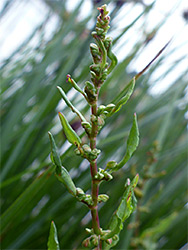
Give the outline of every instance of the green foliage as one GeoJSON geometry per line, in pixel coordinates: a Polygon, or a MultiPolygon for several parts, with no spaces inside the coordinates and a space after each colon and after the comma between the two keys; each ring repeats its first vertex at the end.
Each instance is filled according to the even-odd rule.
{"type": "Polygon", "coordinates": [[[135,78],[133,78],[129,84],[130,85],[125,96],[124,96],[119,100],[115,106],[111,111],[109,115],[113,115],[111,114],[115,113],[121,109],[122,105],[125,105],[126,103],[129,99],[133,92],[135,84],[135,78]]]}
{"type": "Polygon", "coordinates": [[[112,161],[108,163],[106,169],[111,169],[110,173],[118,170],[124,166],[128,161],[131,157],[134,152],[138,146],[139,142],[139,132],[137,122],[136,114],[134,114],[134,117],[133,124],[130,131],[127,142],[127,150],[125,155],[121,161],[117,164],[117,163],[112,161]]]}
{"type": "Polygon", "coordinates": [[[48,240],[48,250],[58,250],[60,249],[58,240],[57,231],[56,227],[54,222],[52,221],[51,223],[50,232],[48,240]]]}
{"type": "Polygon", "coordinates": [[[48,132],[50,140],[51,146],[52,157],[52,161],[57,167],[61,167],[62,163],[61,162],[60,155],[59,155],[57,147],[54,139],[52,134],[49,132],[48,132]]]}
{"type": "MultiPolygon", "coordinates": [[[[75,127],[80,137],[85,144],[85,135],[83,135],[79,120],[70,114],[70,107],[59,106],[60,97],[55,86],[60,86],[69,97],[72,104],[79,109],[81,114],[88,114],[89,107],[85,105],[85,98],[71,90],[72,85],[66,82],[66,72],[71,72],[81,89],[87,88],[84,82],[88,80],[88,68],[92,60],[88,52],[89,45],[93,40],[90,36],[88,30],[96,13],[94,6],[91,15],[81,20],[77,17],[83,5],[83,0],[71,13],[66,6],[66,1],[45,1],[54,15],[58,16],[59,20],[57,28],[48,41],[43,35],[52,19],[48,17],[9,58],[3,62],[0,70],[1,78],[1,171],[0,175],[1,183],[1,229],[2,249],[45,249],[51,221],[55,220],[57,225],[59,242],[64,249],[82,249],[80,244],[85,235],[84,227],[91,227],[91,221],[87,214],[87,207],[76,201],[57,180],[54,176],[54,167],[50,162],[49,157],[50,147],[47,132],[51,131],[55,138],[61,153],[61,161],[76,185],[86,190],[90,188],[89,167],[84,159],[75,156],[73,150],[75,146],[64,143],[66,139],[57,121],[57,111],[62,111],[74,129],[75,127]],[[33,47],[32,41],[40,37],[40,43],[33,47]]],[[[186,195],[187,173],[186,167],[187,157],[186,121],[185,116],[187,105],[185,94],[187,83],[186,72],[183,68],[177,79],[172,80],[170,87],[159,94],[151,95],[151,89],[161,81],[172,74],[185,58],[178,56],[176,62],[172,61],[170,67],[165,67],[167,60],[171,61],[175,51],[169,46],[168,50],[158,58],[157,62],[149,69],[146,75],[138,79],[135,90],[127,104],[111,117],[105,119],[106,126],[102,128],[97,141],[97,147],[103,152],[98,159],[98,165],[104,169],[108,162],[114,160],[118,162],[125,157],[125,138],[128,138],[131,125],[133,112],[137,112],[140,134],[140,142],[136,152],[127,164],[114,174],[114,178],[110,183],[103,182],[100,187],[101,194],[107,193],[110,197],[106,203],[101,204],[99,212],[102,225],[106,225],[120,202],[119,197],[123,196],[122,188],[128,176],[132,179],[137,171],[139,175],[139,181],[135,189],[138,205],[132,216],[125,223],[124,228],[120,233],[120,239],[118,243],[113,249],[152,249],[179,249],[187,242],[187,218],[186,195]],[[152,164],[148,163],[148,152],[152,151],[153,141],[158,141],[159,149],[155,155],[152,164]],[[164,69],[155,79],[160,66],[164,69]],[[152,231],[146,241],[146,233],[152,231]],[[138,214],[140,210],[140,220],[138,214]]],[[[100,92],[101,105],[107,107],[107,103],[117,103],[127,92],[132,77],[127,70],[127,66],[134,63],[133,58],[137,58],[150,44],[168,19],[168,16],[153,30],[139,31],[142,38],[137,40],[111,73],[103,85],[100,92]],[[151,42],[143,43],[152,32],[155,31],[151,42]]],[[[118,15],[122,8],[114,3],[111,7],[111,31],[116,30],[114,42],[116,52],[129,34],[140,21],[144,20],[148,23],[148,17],[153,5],[148,6],[119,31],[115,25],[113,17],[118,15]]],[[[89,92],[94,99],[96,94],[89,92]]],[[[143,67],[149,62],[143,61],[143,67]]],[[[134,4],[130,11],[134,10],[134,4]]]]}
{"type": "Polygon", "coordinates": [[[55,164],[56,168],[56,175],[57,179],[65,185],[68,190],[72,195],[76,196],[76,188],[67,170],[62,166],[61,161],[57,148],[55,141],[51,133],[49,132],[48,132],[50,139],[51,144],[52,158],[52,162],[55,164]]]}
{"type": "Polygon", "coordinates": [[[138,180],[138,174],[137,174],[130,184],[130,179],[127,179],[127,185],[126,190],[123,195],[122,199],[119,206],[117,210],[112,217],[109,226],[109,231],[111,232],[104,234],[106,235],[102,236],[102,239],[106,240],[110,240],[109,239],[113,242],[104,245],[104,249],[109,249],[114,246],[116,245],[119,240],[119,234],[120,232],[123,228],[123,224],[125,220],[129,217],[134,210],[135,210],[137,201],[135,196],[134,193],[134,188],[136,187],[138,180]]]}
{"type": "MultiPolygon", "coordinates": [[[[85,194],[81,188],[76,188],[69,174],[65,168],[61,166],[61,162],[55,141],[51,133],[48,131],[51,143],[52,161],[56,166],[56,176],[58,180],[64,184],[68,191],[80,201],[87,205],[90,210],[92,218],[92,235],[83,241],[83,246],[87,248],[92,246],[102,250],[102,246],[107,241],[110,248],[116,245],[119,240],[119,233],[123,226],[123,222],[129,217],[136,207],[136,199],[134,195],[134,189],[138,181],[138,173],[132,183],[128,183],[128,189],[123,196],[121,203],[115,214],[112,218],[109,228],[110,233],[103,235],[103,230],[100,226],[100,221],[98,213],[98,203],[105,202],[109,199],[109,196],[105,194],[99,194],[99,185],[101,181],[109,181],[113,178],[108,171],[108,166],[105,171],[97,166],[97,158],[101,152],[100,150],[96,148],[96,138],[99,132],[105,123],[106,114],[111,115],[119,111],[122,105],[126,104],[133,91],[135,83],[135,77],[132,81],[126,95],[115,105],[109,104],[106,106],[100,106],[98,111],[98,99],[100,88],[106,79],[107,75],[110,73],[117,63],[117,59],[111,50],[112,39],[106,36],[109,25],[108,26],[110,18],[108,15],[107,6],[104,5],[98,9],[101,15],[98,16],[95,30],[92,34],[98,44],[91,44],[90,47],[91,54],[93,58],[93,63],[90,67],[91,78],[93,85],[89,82],[86,82],[85,94],[80,88],[70,75],[67,75],[67,79],[77,91],[83,95],[88,103],[91,107],[91,114],[90,118],[91,124],[87,122],[85,118],[81,114],[71,103],[64,92],[60,87],[57,87],[67,106],[71,108],[74,113],[76,113],[81,120],[81,124],[88,136],[90,146],[86,144],[83,144],[76,132],[74,131],[64,115],[59,112],[59,116],[66,136],[69,142],[77,147],[76,154],[87,159],[90,164],[92,184],[91,185],[91,194],[85,194]],[[107,55],[109,55],[111,60],[110,66],[108,66],[107,55]]],[[[135,112],[133,125],[131,129],[127,144],[127,153],[123,160],[112,169],[115,171],[119,170],[131,157],[138,145],[139,139],[139,133],[135,112]]]]}
{"type": "Polygon", "coordinates": [[[69,142],[74,145],[79,146],[80,146],[81,143],[81,139],[79,137],[72,128],[68,122],[66,118],[63,114],[59,112],[59,116],[61,123],[63,127],[63,129],[69,142]]]}

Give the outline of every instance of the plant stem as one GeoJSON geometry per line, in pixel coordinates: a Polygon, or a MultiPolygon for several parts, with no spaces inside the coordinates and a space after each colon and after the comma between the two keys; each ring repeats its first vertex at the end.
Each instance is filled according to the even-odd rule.
{"type": "MultiPolygon", "coordinates": [[[[97,161],[96,159],[92,161],[90,161],[90,166],[92,181],[92,192],[91,190],[92,195],[93,205],[90,209],[91,209],[92,221],[93,228],[94,232],[96,235],[100,235],[101,231],[100,229],[100,225],[98,213],[98,205],[97,205],[99,189],[99,181],[94,178],[98,171],[97,166],[97,161]]],[[[90,139],[90,146],[92,150],[96,148],[96,139],[98,132],[98,127],[97,123],[93,121],[92,124],[92,129],[90,139]]],[[[91,111],[92,115],[96,116],[97,114],[97,108],[98,90],[97,92],[97,97],[96,101],[91,107],[91,111]]],[[[100,242],[99,245],[97,249],[99,250],[101,249],[100,242]]]]}

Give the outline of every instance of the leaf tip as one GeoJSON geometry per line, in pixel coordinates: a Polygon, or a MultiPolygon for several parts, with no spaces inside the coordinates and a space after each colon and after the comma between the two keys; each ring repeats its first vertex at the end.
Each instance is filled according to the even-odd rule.
{"type": "Polygon", "coordinates": [[[139,178],[139,174],[137,173],[134,179],[134,182],[133,187],[135,188],[138,182],[139,178]]]}
{"type": "Polygon", "coordinates": [[[59,117],[61,121],[65,119],[63,114],[60,112],[58,112],[59,117]]]}
{"type": "Polygon", "coordinates": [[[66,82],[70,82],[69,81],[71,77],[70,73],[69,75],[68,73],[66,77],[66,82]]]}

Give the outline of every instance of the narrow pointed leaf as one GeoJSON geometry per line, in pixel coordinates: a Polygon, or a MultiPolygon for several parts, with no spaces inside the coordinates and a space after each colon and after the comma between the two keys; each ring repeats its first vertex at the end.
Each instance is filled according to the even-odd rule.
{"type": "Polygon", "coordinates": [[[72,180],[67,170],[62,166],[60,168],[56,168],[56,174],[55,174],[58,180],[63,183],[69,192],[74,196],[76,196],[76,189],[75,185],[72,180]]]}
{"type": "Polygon", "coordinates": [[[171,41],[170,39],[165,45],[156,55],[146,66],[145,68],[138,73],[135,77],[136,81],[140,76],[144,75],[143,74],[151,65],[161,54],[166,48],[169,44],[171,41]]]}
{"type": "Polygon", "coordinates": [[[125,105],[131,96],[133,92],[135,85],[135,76],[131,81],[129,85],[129,87],[127,91],[126,95],[121,98],[112,110],[109,115],[110,116],[115,113],[119,111],[123,105],[125,105]]]}
{"type": "Polygon", "coordinates": [[[57,230],[54,222],[52,221],[51,223],[50,232],[47,245],[48,245],[48,250],[60,250],[59,242],[58,241],[57,230]]]}
{"type": "Polygon", "coordinates": [[[52,166],[50,167],[38,176],[35,179],[24,191],[10,206],[10,207],[6,209],[6,211],[2,214],[0,218],[1,222],[1,233],[5,232],[10,224],[11,226],[11,224],[20,213],[21,210],[23,214],[27,209],[28,209],[30,205],[28,204],[32,203],[32,200],[35,199],[36,195],[41,192],[41,188],[42,190],[45,186],[46,182],[50,181],[49,180],[50,175],[52,174],[54,170],[54,166],[52,166]]]}
{"type": "Polygon", "coordinates": [[[81,120],[83,122],[87,122],[83,115],[78,111],[68,99],[65,93],[61,87],[57,86],[57,88],[63,99],[67,105],[68,106],[69,106],[74,113],[76,113],[81,120]]]}
{"type": "Polygon", "coordinates": [[[53,158],[53,160],[56,166],[61,167],[62,164],[61,161],[58,151],[53,135],[49,132],[48,132],[50,140],[51,146],[51,150],[53,158]]]}
{"type": "Polygon", "coordinates": [[[56,176],[59,181],[63,183],[68,190],[72,195],[76,196],[76,188],[67,170],[62,166],[61,161],[56,144],[52,134],[49,131],[48,133],[50,138],[52,154],[53,158],[53,162],[56,166],[56,176]]]}
{"type": "Polygon", "coordinates": [[[112,172],[116,171],[123,167],[128,161],[129,160],[136,149],[139,143],[139,133],[137,121],[136,114],[135,112],[134,117],[133,124],[131,129],[129,135],[127,142],[127,149],[126,153],[124,157],[111,171],[112,172]]]}
{"type": "Polygon", "coordinates": [[[74,80],[74,78],[73,80],[69,74],[67,76],[67,81],[79,92],[87,99],[87,98],[84,92],[83,91],[77,84],[74,80]]]}
{"type": "Polygon", "coordinates": [[[112,51],[112,44],[110,44],[110,46],[107,52],[107,54],[108,56],[111,61],[111,63],[108,69],[108,74],[111,73],[111,72],[117,64],[118,61],[117,58],[112,51]]]}
{"type": "MultiPolygon", "coordinates": [[[[105,240],[113,237],[114,235],[118,235],[123,228],[123,224],[126,219],[131,215],[131,213],[135,210],[137,202],[134,193],[134,188],[136,187],[139,177],[139,175],[137,174],[132,181],[128,186],[125,191],[123,195],[122,199],[118,208],[112,217],[109,225],[109,229],[111,232],[107,234],[103,237],[101,238],[105,240]]],[[[117,241],[114,242],[117,244],[117,241]]],[[[114,243],[113,246],[115,245],[114,243]]]]}
{"type": "Polygon", "coordinates": [[[76,146],[80,146],[81,142],[81,140],[74,130],[72,128],[63,114],[59,112],[59,117],[64,130],[65,134],[67,138],[70,143],[76,145],[76,146]]]}

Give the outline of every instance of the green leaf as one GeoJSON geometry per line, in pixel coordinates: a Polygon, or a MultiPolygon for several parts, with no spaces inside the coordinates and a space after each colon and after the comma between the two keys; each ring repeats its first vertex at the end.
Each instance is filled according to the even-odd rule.
{"type": "Polygon", "coordinates": [[[51,223],[50,232],[47,245],[48,246],[48,250],[59,250],[60,248],[58,240],[57,231],[56,227],[54,222],[52,221],[51,223]]]}
{"type": "Polygon", "coordinates": [[[136,114],[135,112],[134,117],[133,124],[131,128],[127,142],[127,149],[126,154],[122,160],[112,169],[111,168],[111,172],[117,171],[118,170],[124,166],[131,157],[134,152],[136,149],[139,143],[139,133],[136,114]]]}
{"type": "Polygon", "coordinates": [[[118,61],[116,56],[115,55],[112,51],[112,41],[110,41],[109,44],[109,46],[107,50],[107,55],[111,61],[111,63],[109,67],[108,68],[108,74],[111,73],[111,72],[117,64],[118,61]]]}
{"type": "Polygon", "coordinates": [[[55,174],[58,180],[63,183],[68,190],[72,195],[76,196],[76,188],[67,170],[62,166],[61,161],[56,144],[52,134],[49,131],[48,133],[50,138],[52,154],[53,158],[53,161],[52,161],[56,166],[56,174],[55,174]]]}
{"type": "Polygon", "coordinates": [[[56,174],[55,174],[58,180],[63,183],[69,192],[74,196],[76,196],[76,188],[67,170],[62,166],[60,168],[56,168],[56,174]]]}
{"type": "Polygon", "coordinates": [[[12,221],[14,221],[20,210],[24,210],[25,208],[29,207],[30,202],[32,201],[45,185],[49,180],[49,178],[52,173],[54,169],[54,168],[52,165],[51,167],[44,171],[38,176],[36,178],[31,185],[27,187],[24,191],[11,205],[2,215],[0,219],[1,219],[1,233],[3,233],[7,228],[12,221]]]}
{"type": "Polygon", "coordinates": [[[54,162],[52,163],[55,163],[56,166],[61,167],[62,164],[61,161],[58,151],[53,135],[49,132],[48,132],[50,140],[51,146],[51,148],[53,159],[54,162]]]}
{"type": "MultiPolygon", "coordinates": [[[[123,195],[122,199],[118,208],[112,217],[110,222],[109,227],[110,233],[109,233],[102,237],[103,240],[106,240],[111,238],[115,235],[118,235],[123,228],[123,224],[125,220],[129,217],[136,207],[137,202],[134,193],[134,188],[136,187],[139,177],[138,173],[134,178],[130,184],[130,180],[128,181],[128,185],[123,195]]],[[[115,242],[116,242],[117,245],[117,239],[115,242]]]]}
{"type": "Polygon", "coordinates": [[[129,85],[129,87],[125,96],[122,97],[115,106],[109,114],[108,116],[110,116],[115,113],[119,111],[123,105],[125,105],[131,96],[133,92],[135,85],[135,76],[128,85],[129,85]]]}
{"type": "MultiPolygon", "coordinates": [[[[43,54],[42,62],[35,60],[35,51],[29,49],[31,37],[26,38],[23,45],[4,61],[1,68],[2,98],[1,126],[2,132],[2,170],[0,178],[4,180],[1,194],[2,214],[5,213],[1,221],[2,229],[2,249],[22,249],[26,248],[39,249],[47,244],[49,231],[45,224],[53,214],[54,218],[58,218],[59,225],[70,225],[63,236],[63,243],[64,249],[74,249],[76,242],[80,242],[81,236],[78,232],[82,218],[86,215],[87,211],[75,205],[75,201],[68,192],[62,194],[58,181],[50,177],[51,171],[43,176],[39,173],[42,168],[48,166],[49,144],[44,135],[55,126],[54,120],[58,103],[58,94],[55,86],[64,81],[68,71],[77,75],[78,83],[88,81],[88,71],[91,60],[88,49],[91,38],[84,32],[90,21],[96,15],[95,8],[92,8],[92,13],[88,13],[88,19],[81,20],[76,17],[80,13],[81,1],[74,12],[68,11],[69,15],[67,19],[67,7],[64,1],[45,1],[52,13],[58,9],[60,13],[58,20],[62,24],[53,32],[50,42],[43,43],[43,34],[51,18],[47,18],[35,32],[32,38],[41,37],[36,45],[37,51],[43,54]],[[51,198],[37,216],[35,206],[40,209],[45,195],[51,198]],[[82,39],[70,39],[67,44],[67,36],[72,29],[74,36],[82,39]],[[55,62],[60,62],[55,70],[46,71],[47,66],[54,65],[55,62]],[[32,70],[28,72],[24,70],[28,64],[32,66],[32,70]],[[32,183],[37,171],[41,177],[32,183]],[[19,89],[20,81],[24,83],[19,89]],[[71,226],[69,222],[71,217],[71,226]]],[[[151,95],[149,89],[154,93],[155,86],[175,71],[176,67],[180,67],[186,58],[178,54],[166,68],[167,60],[177,53],[177,49],[169,46],[168,50],[152,65],[147,74],[138,80],[138,93],[131,97],[131,101],[126,103],[126,117],[130,119],[118,119],[118,125],[115,115],[105,121],[109,132],[107,137],[99,136],[97,145],[103,149],[103,155],[100,159],[100,165],[103,166],[112,159],[117,160],[120,139],[124,141],[124,151],[118,162],[123,159],[126,152],[126,143],[124,138],[128,138],[130,121],[133,112],[139,104],[139,132],[148,143],[136,150],[137,168],[141,169],[146,163],[146,154],[150,149],[153,141],[158,140],[162,148],[157,155],[157,161],[151,168],[154,174],[159,171],[166,170],[168,174],[161,179],[153,179],[148,181],[149,185],[142,200],[143,205],[150,201],[152,213],[142,213],[140,217],[140,223],[145,226],[139,228],[139,236],[148,228],[160,224],[160,220],[168,217],[173,211],[177,211],[178,215],[160,235],[169,239],[163,244],[163,249],[179,249],[184,245],[187,239],[186,228],[186,190],[187,136],[185,113],[187,107],[185,97],[187,82],[187,70],[183,67],[179,77],[171,78],[170,88],[151,95]],[[164,68],[163,72],[158,73],[159,68],[164,68]],[[159,76],[153,80],[153,73],[159,76]],[[115,135],[114,128],[119,129],[115,135]]],[[[116,103],[127,93],[130,76],[125,69],[129,65],[134,63],[134,58],[146,52],[156,33],[156,27],[151,27],[151,33],[143,34],[143,40],[137,39],[128,54],[122,57],[122,61],[117,65],[104,83],[100,91],[101,103],[116,103]]],[[[116,183],[111,190],[111,198],[108,202],[109,209],[105,206],[100,208],[100,215],[103,221],[107,221],[118,206],[118,194],[122,187],[122,179],[117,177],[116,183]]],[[[124,226],[117,249],[131,249],[130,240],[134,235],[134,229],[127,230],[124,226]]],[[[90,185],[90,179],[88,175],[88,169],[82,170],[76,180],[76,184],[87,190],[90,185]]],[[[61,158],[78,169],[82,160],[78,157],[72,157],[72,153],[73,144],[61,158]]],[[[85,106],[85,99],[80,96],[72,102],[76,108],[83,107],[83,111],[79,109],[83,115],[88,113],[89,105],[85,106]]],[[[113,41],[126,45],[123,40],[125,30],[135,30],[133,23],[122,28],[113,41]]],[[[116,21],[121,10],[114,2],[111,10],[113,14],[112,29],[115,29],[116,21]]],[[[178,3],[172,7],[169,14],[163,18],[157,27],[165,25],[178,3]]],[[[146,10],[150,5],[141,12],[144,21],[148,19],[146,10]]],[[[71,86],[66,83],[63,90],[66,94],[71,86]]],[[[5,14],[9,15],[10,10],[15,6],[11,4],[5,14]]],[[[124,107],[118,112],[123,117],[124,107]]],[[[157,249],[159,249],[159,238],[157,238],[157,249]]],[[[147,249],[151,250],[151,241],[147,249]]],[[[135,11],[136,4],[130,11],[135,11]]],[[[181,49],[185,49],[182,41],[181,49]]],[[[137,214],[132,213],[131,219],[137,214]]],[[[131,170],[127,169],[128,176],[131,170]]],[[[148,63],[143,60],[143,65],[148,63]]]]}
{"type": "Polygon", "coordinates": [[[123,222],[129,217],[136,207],[136,199],[133,191],[137,184],[138,183],[139,175],[137,174],[129,185],[126,189],[123,195],[123,197],[119,206],[116,212],[117,217],[123,222]]]}
{"type": "Polygon", "coordinates": [[[87,98],[85,94],[82,90],[77,84],[74,80],[74,78],[73,80],[69,74],[67,76],[67,81],[79,92],[87,99],[87,98]]]}
{"type": "Polygon", "coordinates": [[[87,122],[83,115],[78,111],[68,99],[65,93],[61,87],[57,86],[57,88],[63,99],[67,105],[68,106],[69,106],[74,113],[76,113],[81,120],[83,122],[87,122]]]}
{"type": "Polygon", "coordinates": [[[81,142],[81,140],[74,130],[72,128],[63,114],[59,112],[59,117],[64,130],[65,134],[67,138],[70,143],[76,145],[76,146],[80,146],[81,142]]]}

